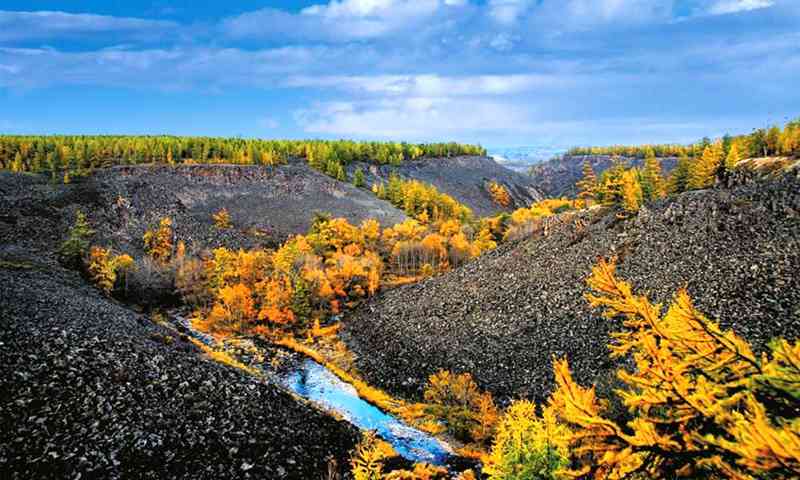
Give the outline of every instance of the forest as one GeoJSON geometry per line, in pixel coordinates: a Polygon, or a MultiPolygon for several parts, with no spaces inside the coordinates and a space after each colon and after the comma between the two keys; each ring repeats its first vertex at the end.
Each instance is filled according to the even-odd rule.
{"type": "MultiPolygon", "coordinates": [[[[767,128],[756,129],[749,134],[735,136],[725,135],[721,140],[726,153],[734,144],[740,154],[747,158],[752,158],[774,156],[795,156],[800,155],[800,119],[787,123],[784,127],[774,126],[767,128]]],[[[690,145],[670,144],[637,145],[631,146],[617,145],[601,147],[575,147],[568,150],[567,155],[609,155],[633,158],[664,157],[678,157],[682,156],[699,157],[713,143],[709,138],[705,138],[700,141],[690,145]]]]}
{"type": "Polygon", "coordinates": [[[158,136],[0,136],[0,169],[18,172],[49,173],[54,180],[68,182],[71,176],[85,175],[96,169],[118,165],[163,164],[170,165],[219,163],[249,165],[277,165],[286,163],[290,158],[303,158],[314,168],[340,180],[346,180],[343,166],[356,161],[381,164],[398,165],[402,162],[427,157],[449,157],[463,155],[486,155],[485,149],[479,146],[450,143],[411,144],[407,143],[310,140],[267,140],[228,138],[158,136]]]}

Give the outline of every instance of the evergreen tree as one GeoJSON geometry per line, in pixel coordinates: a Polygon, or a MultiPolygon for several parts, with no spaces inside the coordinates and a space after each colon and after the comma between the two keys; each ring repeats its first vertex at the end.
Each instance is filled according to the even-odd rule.
{"type": "Polygon", "coordinates": [[[662,174],[660,161],[653,156],[645,158],[644,169],[641,176],[642,177],[641,186],[644,198],[648,200],[654,200],[662,197],[666,194],[665,189],[664,180],[662,174]]]}
{"type": "Polygon", "coordinates": [[[15,155],[14,160],[11,166],[11,171],[14,172],[23,172],[25,167],[24,164],[21,153],[18,151],[15,155]]]}
{"type": "Polygon", "coordinates": [[[585,160],[583,163],[582,171],[583,175],[582,179],[576,185],[578,192],[578,197],[588,203],[595,199],[596,192],[598,185],[597,177],[589,161],[585,160]]]}
{"type": "Polygon", "coordinates": [[[688,156],[684,152],[678,159],[676,167],[672,172],[670,180],[670,191],[673,193],[682,193],[688,189],[688,184],[691,167],[691,162],[688,156]]]}
{"type": "Polygon", "coordinates": [[[710,187],[713,183],[717,173],[718,168],[723,159],[723,154],[722,143],[721,140],[706,147],[700,159],[696,160],[691,168],[688,186],[691,189],[701,189],[710,187]]]}
{"type": "Polygon", "coordinates": [[[354,174],[353,181],[354,186],[360,188],[364,187],[365,183],[365,179],[364,174],[361,168],[360,167],[355,170],[354,174]]]}
{"type": "Polygon", "coordinates": [[[725,170],[728,172],[733,171],[737,163],[742,160],[738,145],[737,143],[733,143],[731,146],[724,163],[725,170]]]}
{"type": "Polygon", "coordinates": [[[765,139],[766,146],[765,155],[777,155],[780,150],[780,137],[781,131],[777,126],[773,126],[767,131],[765,139]]]}

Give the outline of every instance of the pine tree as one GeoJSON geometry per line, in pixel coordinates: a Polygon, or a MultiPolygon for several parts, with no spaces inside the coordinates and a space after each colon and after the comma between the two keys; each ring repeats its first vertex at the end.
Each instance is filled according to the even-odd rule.
{"type": "Polygon", "coordinates": [[[641,205],[643,197],[642,187],[639,178],[639,171],[635,169],[629,169],[624,172],[621,178],[621,186],[622,200],[621,205],[629,215],[638,211],[641,205]]]}
{"type": "Polygon", "coordinates": [[[722,142],[718,141],[710,145],[705,148],[701,157],[695,161],[691,168],[688,185],[689,189],[702,189],[712,186],[719,166],[723,160],[723,155],[722,142]]]}
{"type": "Polygon", "coordinates": [[[70,230],[68,239],[62,243],[59,252],[62,262],[66,265],[73,268],[77,268],[81,265],[89,247],[89,239],[96,233],[91,228],[84,213],[79,210],[76,213],[75,223],[70,230]]]}
{"type": "Polygon", "coordinates": [[[688,181],[691,168],[691,161],[686,153],[682,153],[678,159],[676,168],[671,172],[669,190],[673,193],[681,193],[687,190],[688,186],[688,181]]]}
{"type": "Polygon", "coordinates": [[[653,156],[645,158],[644,166],[644,170],[641,177],[641,186],[644,198],[648,200],[653,200],[661,198],[665,195],[665,183],[662,174],[660,161],[653,156]]]}
{"type": "Polygon", "coordinates": [[[589,161],[585,160],[582,168],[583,178],[576,185],[578,192],[578,198],[582,199],[588,204],[595,199],[598,183],[597,177],[589,161]]]}
{"type": "Polygon", "coordinates": [[[11,171],[19,173],[24,171],[24,164],[21,153],[18,151],[15,155],[14,160],[11,166],[11,171]]]}
{"type": "Polygon", "coordinates": [[[354,186],[360,188],[364,187],[365,183],[365,179],[364,174],[361,168],[360,167],[355,170],[354,174],[353,181],[354,186]]]}
{"type": "Polygon", "coordinates": [[[742,158],[739,150],[738,143],[732,143],[732,144],[728,153],[725,160],[724,165],[726,171],[729,172],[734,170],[736,165],[742,158]]]}

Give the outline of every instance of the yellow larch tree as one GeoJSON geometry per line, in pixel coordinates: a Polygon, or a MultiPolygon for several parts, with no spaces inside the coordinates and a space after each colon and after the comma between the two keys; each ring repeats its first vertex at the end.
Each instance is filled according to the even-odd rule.
{"type": "Polygon", "coordinates": [[[628,411],[630,419],[623,425],[611,419],[606,402],[596,398],[594,388],[581,387],[573,379],[566,360],[557,360],[554,367],[557,387],[548,405],[570,432],[563,437],[569,448],[572,467],[562,472],[573,477],[624,478],[638,475],[647,478],[797,478],[800,474],[800,342],[775,341],[769,354],[756,355],[748,343],[731,331],[724,330],[697,310],[685,289],[678,292],[666,312],[645,297],[635,295],[630,284],[616,278],[614,262],[600,261],[587,282],[595,293],[586,296],[592,306],[603,308],[607,318],[622,317],[625,330],[612,334],[612,357],[631,357],[636,367],[631,369],[621,368],[617,373],[625,386],[616,391],[628,411]]]}

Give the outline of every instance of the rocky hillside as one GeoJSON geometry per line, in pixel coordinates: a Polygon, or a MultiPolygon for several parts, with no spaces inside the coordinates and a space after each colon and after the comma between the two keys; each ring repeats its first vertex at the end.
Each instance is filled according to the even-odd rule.
{"type": "MultiPolygon", "coordinates": [[[[88,184],[51,187],[35,176],[0,174],[0,341],[0,448],[0,470],[7,479],[50,478],[319,478],[327,469],[327,458],[335,458],[343,469],[358,434],[348,424],[332,419],[279,388],[240,371],[209,360],[183,337],[104,297],[73,272],[61,268],[53,255],[76,208],[102,213],[106,192],[103,181],[127,184],[134,199],[145,186],[124,183],[128,172],[117,170],[88,184]]],[[[173,192],[163,192],[164,198],[181,198],[173,192]]],[[[210,181],[188,177],[185,183],[210,181]]]]}
{"type": "MultiPolygon", "coordinates": [[[[588,161],[598,176],[604,171],[611,167],[613,163],[613,157],[606,155],[564,155],[533,166],[529,169],[529,174],[534,184],[546,197],[574,196],[577,192],[574,185],[582,178],[583,162],[588,161]]],[[[677,158],[673,157],[660,158],[663,173],[666,174],[674,168],[677,162],[677,158]]],[[[634,158],[620,157],[621,160],[630,166],[641,166],[644,160],[640,158],[634,158]]]]}
{"type": "Polygon", "coordinates": [[[403,221],[406,216],[387,202],[377,199],[371,193],[333,179],[309,168],[306,163],[300,161],[273,168],[252,166],[212,165],[182,166],[178,167],[156,166],[117,167],[102,171],[91,177],[86,188],[97,190],[102,204],[108,206],[98,224],[104,226],[101,233],[127,249],[135,248],[146,228],[156,225],[160,217],[169,216],[175,221],[177,236],[191,244],[210,246],[225,245],[232,248],[281,243],[290,235],[307,232],[315,212],[330,212],[356,223],[368,218],[376,218],[383,224],[390,225],[403,221]],[[234,228],[221,232],[213,226],[212,215],[224,207],[229,211],[234,228]]]}
{"type": "Polygon", "coordinates": [[[583,296],[587,291],[585,280],[598,257],[620,256],[619,275],[656,301],[666,302],[685,285],[701,310],[762,347],[775,335],[796,338],[800,331],[800,170],[796,168],[775,181],[740,179],[731,187],[692,192],[642,208],[636,218],[623,221],[599,206],[552,230],[548,237],[539,236],[514,244],[509,244],[453,272],[417,284],[389,291],[367,303],[345,320],[345,340],[359,356],[357,364],[369,381],[394,392],[418,398],[427,376],[441,369],[472,373],[480,384],[505,399],[516,397],[546,398],[552,386],[551,357],[567,356],[580,382],[598,382],[604,390],[614,382],[607,347],[610,331],[617,328],[589,308],[583,296]]]}
{"type": "Polygon", "coordinates": [[[488,216],[504,211],[512,211],[517,208],[526,207],[543,198],[537,189],[534,181],[522,174],[502,166],[488,157],[463,156],[450,158],[426,158],[402,163],[401,167],[384,166],[362,163],[356,163],[349,166],[349,177],[358,167],[364,171],[367,187],[378,181],[386,182],[393,172],[406,179],[413,179],[432,184],[445,193],[471,208],[477,216],[488,216]],[[488,182],[496,182],[506,187],[511,197],[511,203],[507,208],[494,203],[487,189],[488,182]]]}

